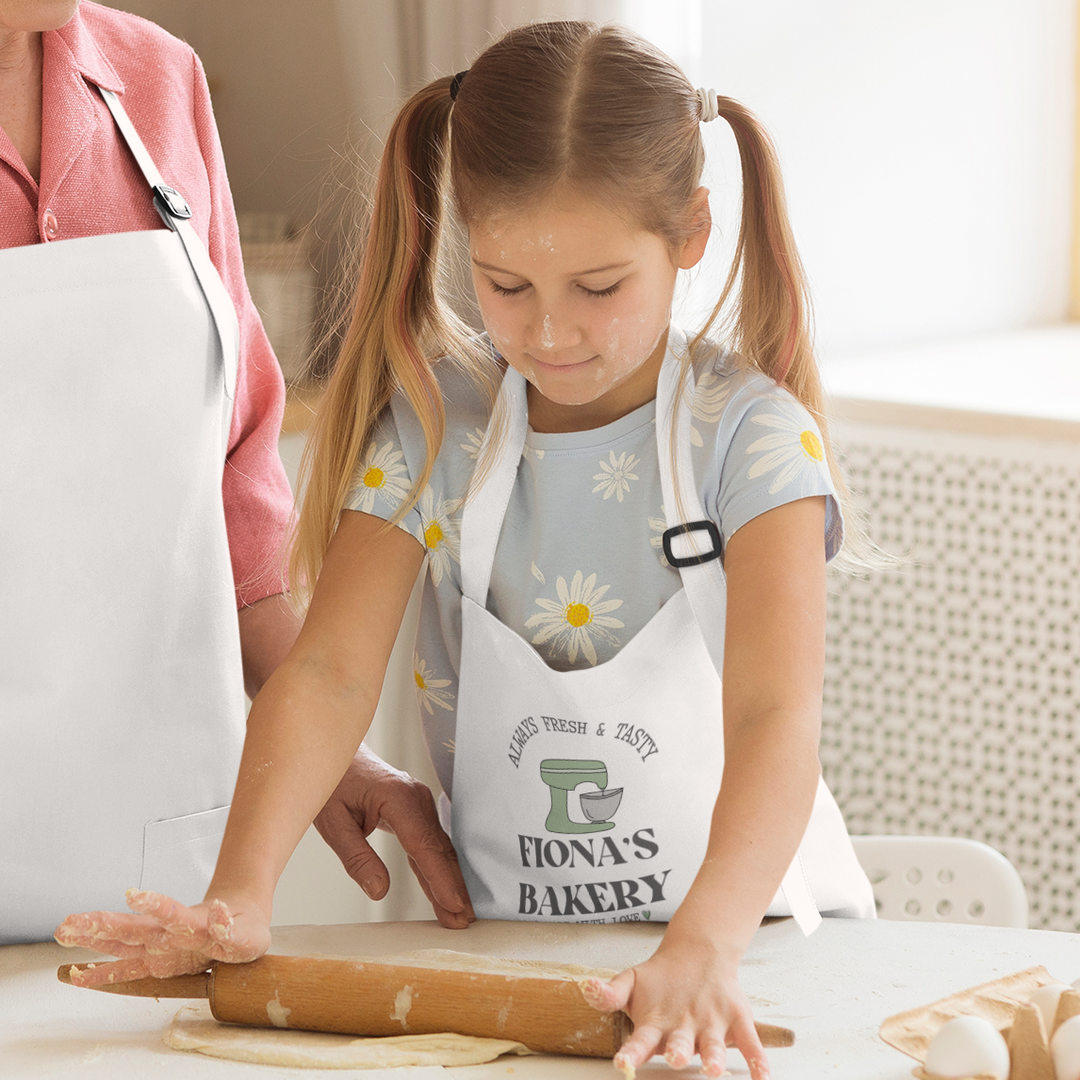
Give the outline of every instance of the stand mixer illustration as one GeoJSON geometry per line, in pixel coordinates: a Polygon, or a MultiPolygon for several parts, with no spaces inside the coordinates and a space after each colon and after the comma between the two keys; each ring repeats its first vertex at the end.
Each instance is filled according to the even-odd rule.
{"type": "Polygon", "coordinates": [[[551,805],[545,824],[547,831],[557,833],[587,833],[611,830],[615,824],[611,819],[616,812],[621,801],[623,788],[607,789],[608,778],[606,764],[596,760],[558,759],[543,759],[540,764],[541,779],[550,787],[551,805]],[[568,797],[580,784],[588,782],[594,784],[602,790],[582,793],[579,798],[582,811],[588,822],[571,821],[568,811],[568,797]]]}

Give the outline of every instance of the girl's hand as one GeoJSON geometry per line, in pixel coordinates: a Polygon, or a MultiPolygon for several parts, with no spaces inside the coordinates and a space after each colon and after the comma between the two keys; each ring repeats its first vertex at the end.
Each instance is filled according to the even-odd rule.
{"type": "Polygon", "coordinates": [[[726,1046],[736,1046],[746,1060],[753,1080],[769,1080],[768,1062],[754,1025],[750,1006],[736,979],[738,958],[725,958],[712,942],[697,940],[673,940],[670,931],[650,960],[625,971],[607,983],[594,978],[583,987],[586,1000],[601,1012],[626,1011],[636,1028],[614,1057],[614,1065],[628,1074],[659,1052],[673,1069],[683,1068],[696,1052],[700,1054],[705,1075],[718,1078],[725,1070],[726,1046]]]}
{"type": "Polygon", "coordinates": [[[133,914],[101,911],[71,915],[56,929],[55,938],[62,946],[82,946],[122,958],[117,961],[71,969],[71,983],[85,988],[151,976],[161,978],[205,971],[215,959],[235,964],[253,960],[264,953],[270,945],[269,918],[255,907],[244,910],[216,899],[189,908],[162,894],[131,889],[125,896],[133,914]]]}

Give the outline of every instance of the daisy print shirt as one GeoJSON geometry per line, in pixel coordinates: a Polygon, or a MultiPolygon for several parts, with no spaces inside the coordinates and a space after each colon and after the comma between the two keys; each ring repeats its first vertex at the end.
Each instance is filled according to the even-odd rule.
{"type": "MultiPolygon", "coordinates": [[[[529,431],[495,557],[487,608],[534,647],[552,668],[564,670],[594,666],[611,658],[682,587],[678,571],[666,564],[660,539],[666,528],[656,444],[654,401],[608,425],[589,431],[552,434],[529,431]]],[[[843,528],[817,425],[802,404],[763,375],[740,366],[738,358],[705,341],[694,358],[696,383],[690,451],[704,507],[719,527],[724,543],[745,523],[771,508],[809,496],[826,495],[825,554],[831,559],[841,546],[843,528]]],[[[398,524],[427,548],[427,573],[413,661],[417,701],[425,739],[442,786],[451,798],[460,640],[460,521],[463,502],[490,413],[480,393],[451,363],[438,368],[446,405],[446,434],[429,483],[416,506],[398,524]]],[[[389,518],[400,505],[425,461],[423,434],[406,400],[399,395],[381,417],[357,468],[347,508],[389,518]]],[[[686,336],[672,328],[671,348],[685,348],[686,336]]]]}

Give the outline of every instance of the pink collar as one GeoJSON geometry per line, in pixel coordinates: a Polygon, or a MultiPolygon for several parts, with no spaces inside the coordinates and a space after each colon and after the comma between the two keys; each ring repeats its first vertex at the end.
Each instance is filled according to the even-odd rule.
{"type": "Polygon", "coordinates": [[[88,81],[122,95],[125,88],[123,81],[100,49],[84,23],[81,12],[77,10],[71,20],[58,30],[47,32],[44,36],[44,48],[47,54],[51,51],[53,62],[72,64],[88,81]],[[63,57],[62,51],[65,46],[70,57],[63,57]]]}

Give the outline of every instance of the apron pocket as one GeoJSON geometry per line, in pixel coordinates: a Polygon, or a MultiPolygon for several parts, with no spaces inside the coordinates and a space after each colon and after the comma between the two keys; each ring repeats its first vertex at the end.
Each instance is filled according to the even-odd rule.
{"type": "Polygon", "coordinates": [[[144,828],[143,863],[139,889],[164,893],[186,905],[201,901],[212,876],[229,810],[228,805],[201,812],[147,823],[144,828]]]}

